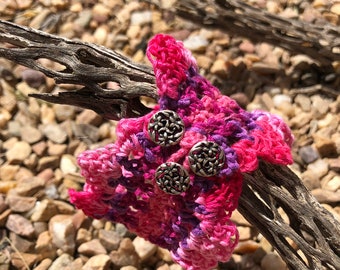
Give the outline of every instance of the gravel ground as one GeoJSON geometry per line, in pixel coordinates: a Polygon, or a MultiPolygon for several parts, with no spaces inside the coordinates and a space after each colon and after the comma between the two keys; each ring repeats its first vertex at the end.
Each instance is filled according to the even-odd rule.
{"type": "MultiPolygon", "coordinates": [[[[128,232],[123,225],[88,218],[69,203],[67,189],[72,188],[80,190],[84,182],[74,159],[81,151],[107,144],[115,139],[115,121],[107,121],[91,111],[68,106],[48,104],[26,96],[28,92],[54,92],[66,89],[72,89],[70,85],[55,85],[54,81],[37,72],[0,58],[0,246],[0,270],[13,269],[99,269],[119,269],[130,270],[139,269],[176,270],[182,268],[173,262],[168,252],[128,232]]],[[[99,44],[118,51],[138,62],[147,63],[144,52],[148,41],[155,33],[166,32],[183,41],[186,47],[191,49],[201,68],[201,73],[209,78],[224,93],[233,97],[243,106],[250,110],[260,108],[282,116],[290,126],[296,139],[293,149],[295,163],[291,167],[320,202],[340,220],[340,115],[340,98],[335,91],[317,90],[316,84],[324,84],[329,89],[340,90],[340,63],[334,63],[335,73],[327,74],[311,59],[303,55],[292,55],[280,48],[264,43],[253,43],[247,39],[228,35],[217,30],[209,30],[180,19],[166,12],[162,13],[139,1],[103,0],[97,1],[87,0],[80,2],[73,0],[18,0],[0,2],[0,19],[8,20],[65,37],[99,44]]],[[[286,269],[285,265],[267,241],[236,211],[232,218],[238,225],[241,240],[230,262],[220,265],[218,269],[252,269],[275,270],[286,269]]],[[[303,1],[295,0],[248,0],[250,4],[287,18],[297,19],[319,24],[329,23],[340,26],[340,2],[328,0],[303,1]]],[[[40,59],[43,64],[57,69],[59,65],[47,59],[40,59]]]]}

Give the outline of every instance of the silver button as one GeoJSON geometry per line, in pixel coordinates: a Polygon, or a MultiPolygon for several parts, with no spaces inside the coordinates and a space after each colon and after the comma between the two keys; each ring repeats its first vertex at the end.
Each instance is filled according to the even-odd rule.
{"type": "Polygon", "coordinates": [[[167,193],[172,195],[176,195],[186,191],[189,187],[190,183],[189,173],[179,164],[174,162],[167,162],[160,165],[157,169],[155,174],[156,182],[161,190],[167,193]]]}
{"type": "Polygon", "coordinates": [[[223,167],[225,163],[225,155],[223,150],[216,142],[203,141],[198,143],[193,146],[189,153],[189,157],[188,157],[191,170],[197,175],[205,177],[213,176],[218,174],[223,167]]]}
{"type": "Polygon", "coordinates": [[[160,145],[165,147],[177,144],[183,136],[184,132],[184,124],[182,120],[178,115],[178,114],[173,111],[169,110],[163,110],[154,114],[150,120],[148,126],[148,131],[151,138],[156,144],[160,145]]]}

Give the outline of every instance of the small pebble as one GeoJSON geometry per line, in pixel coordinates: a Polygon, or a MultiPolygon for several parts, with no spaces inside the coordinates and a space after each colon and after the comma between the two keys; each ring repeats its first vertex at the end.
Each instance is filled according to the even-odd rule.
{"type": "Polygon", "coordinates": [[[187,38],[187,39],[183,41],[184,46],[188,49],[194,52],[200,52],[205,51],[208,45],[208,40],[204,37],[200,35],[192,35],[187,38]]]}
{"type": "Polygon", "coordinates": [[[27,219],[20,215],[16,214],[10,214],[6,223],[6,228],[11,231],[21,236],[29,238],[33,236],[34,234],[34,228],[31,222],[27,219]]]}
{"type": "Polygon", "coordinates": [[[265,255],[261,261],[261,268],[264,270],[274,270],[272,269],[279,270],[285,270],[287,269],[286,265],[279,255],[273,252],[265,255]]]}
{"type": "Polygon", "coordinates": [[[111,261],[109,256],[105,254],[101,254],[90,257],[90,258],[85,264],[82,268],[82,270],[106,270],[110,268],[111,261]]]}
{"type": "Polygon", "coordinates": [[[73,253],[75,249],[75,240],[76,232],[74,226],[73,227],[72,216],[70,215],[55,215],[50,219],[49,224],[49,231],[51,235],[53,244],[55,244],[57,248],[60,248],[63,252],[71,254],[73,254],[73,253]]]}
{"type": "Polygon", "coordinates": [[[67,133],[63,130],[62,130],[60,126],[56,124],[48,124],[43,128],[43,132],[46,137],[50,140],[56,143],[62,144],[63,143],[67,140],[67,133]]]}
{"type": "Polygon", "coordinates": [[[141,237],[137,236],[133,241],[133,244],[138,255],[142,262],[147,260],[156,252],[157,248],[158,247],[154,244],[153,244],[141,237]]]}
{"type": "Polygon", "coordinates": [[[31,147],[27,142],[23,141],[18,141],[20,142],[15,143],[15,145],[10,149],[6,152],[6,157],[9,164],[19,164],[23,162],[24,160],[28,158],[32,151],[31,147]]]}
{"type": "Polygon", "coordinates": [[[86,242],[82,244],[78,247],[78,251],[79,253],[89,257],[92,256],[101,254],[105,254],[107,253],[106,250],[100,242],[99,239],[93,239],[92,241],[86,242]]]}
{"type": "Polygon", "coordinates": [[[307,164],[311,163],[315,161],[319,158],[319,154],[318,153],[314,148],[314,147],[307,145],[309,146],[304,146],[299,149],[299,154],[304,162],[307,164]]]}
{"type": "Polygon", "coordinates": [[[65,270],[69,267],[73,260],[73,258],[71,255],[64,253],[62,254],[56,258],[48,269],[49,270],[65,270]]]}

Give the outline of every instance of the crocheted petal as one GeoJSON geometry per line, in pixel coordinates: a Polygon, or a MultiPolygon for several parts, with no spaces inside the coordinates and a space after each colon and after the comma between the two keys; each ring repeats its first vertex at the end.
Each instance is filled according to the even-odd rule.
{"type": "Polygon", "coordinates": [[[173,37],[166,35],[158,34],[149,42],[146,54],[149,60],[153,65],[156,82],[158,89],[158,93],[160,97],[167,96],[173,99],[177,99],[179,95],[178,90],[179,85],[187,79],[187,72],[190,67],[197,69],[196,62],[189,51],[185,49],[182,42],[176,41],[173,37]]]}
{"type": "Polygon", "coordinates": [[[78,192],[70,188],[69,192],[70,200],[78,209],[82,209],[84,213],[88,216],[99,219],[105,216],[106,213],[108,212],[109,208],[101,199],[101,194],[97,194],[90,192],[84,191],[78,192]]]}
{"type": "Polygon", "coordinates": [[[257,115],[257,122],[261,123],[262,122],[266,122],[270,124],[274,131],[278,133],[282,138],[285,143],[290,147],[291,147],[294,141],[294,137],[291,132],[290,128],[288,126],[283,120],[282,118],[276,115],[270,114],[269,112],[259,111],[261,110],[256,110],[252,112],[253,115],[257,115]]]}
{"type": "Polygon", "coordinates": [[[202,223],[201,226],[204,226],[205,233],[191,232],[189,237],[180,243],[179,247],[176,251],[172,251],[173,259],[186,269],[204,270],[213,268],[217,265],[219,261],[224,262],[229,260],[238,241],[239,235],[236,226],[231,222],[227,220],[225,224],[215,220],[216,221],[202,223]]]}
{"type": "Polygon", "coordinates": [[[289,136],[290,133],[287,133],[288,126],[280,124],[284,122],[277,117],[268,117],[261,117],[255,122],[261,127],[253,131],[252,134],[255,138],[254,147],[257,151],[258,156],[271,163],[285,165],[292,164],[293,160],[290,147],[291,146],[285,142],[292,143],[292,135],[289,136]],[[284,127],[284,132],[278,127],[284,127]]]}
{"type": "Polygon", "coordinates": [[[255,148],[254,150],[253,143],[253,142],[249,140],[240,140],[232,145],[232,147],[235,151],[237,155],[237,159],[239,164],[239,168],[242,173],[251,172],[257,169],[258,163],[257,152],[255,148]]]}

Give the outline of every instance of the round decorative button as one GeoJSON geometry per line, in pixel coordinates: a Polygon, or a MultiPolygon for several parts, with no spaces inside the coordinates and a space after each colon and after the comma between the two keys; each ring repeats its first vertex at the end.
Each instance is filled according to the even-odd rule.
{"type": "Polygon", "coordinates": [[[148,126],[148,131],[151,138],[156,144],[163,146],[169,146],[177,144],[183,136],[184,132],[184,124],[182,120],[178,115],[178,114],[173,111],[169,110],[163,110],[154,114],[150,120],[148,126]]]}
{"type": "Polygon", "coordinates": [[[191,170],[196,174],[200,176],[207,177],[217,175],[224,165],[225,161],[225,155],[223,150],[217,143],[208,141],[203,141],[194,145],[190,151],[188,158],[191,170]]]}
{"type": "Polygon", "coordinates": [[[190,184],[190,180],[188,172],[179,164],[174,162],[167,162],[160,165],[157,169],[155,174],[156,182],[161,190],[167,193],[172,195],[176,195],[181,193],[187,190],[190,184]]]}

